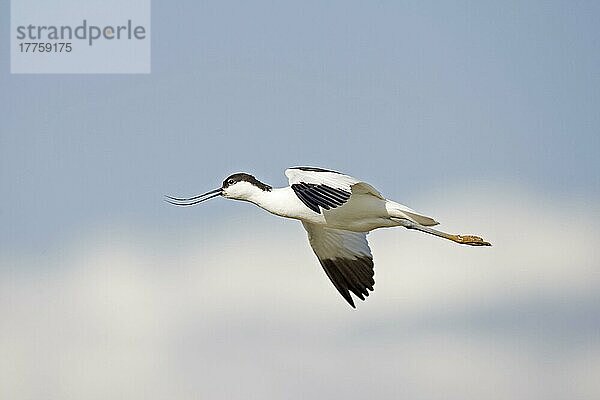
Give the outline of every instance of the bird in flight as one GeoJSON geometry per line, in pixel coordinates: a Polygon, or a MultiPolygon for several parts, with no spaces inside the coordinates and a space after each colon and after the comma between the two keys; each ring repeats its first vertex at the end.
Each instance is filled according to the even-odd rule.
{"type": "Polygon", "coordinates": [[[203,194],[187,198],[166,196],[166,201],[176,206],[191,206],[219,196],[230,199],[250,202],[275,215],[301,221],[308,234],[309,243],[328,277],[343,298],[355,309],[354,301],[350,293],[364,301],[375,284],[373,257],[366,238],[367,234],[374,229],[388,227],[402,227],[423,232],[465,245],[476,246],[491,246],[479,236],[450,234],[430,228],[438,224],[434,219],[386,198],[370,184],[339,172],[313,167],[294,167],[285,170],[290,186],[275,189],[246,173],[237,173],[225,178],[221,187],[203,194]]]}

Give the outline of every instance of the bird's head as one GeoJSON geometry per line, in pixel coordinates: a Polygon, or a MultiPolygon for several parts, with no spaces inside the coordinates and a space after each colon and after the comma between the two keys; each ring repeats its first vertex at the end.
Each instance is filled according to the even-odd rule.
{"type": "Polygon", "coordinates": [[[203,194],[187,198],[179,198],[166,196],[166,201],[172,204],[180,206],[191,206],[212,198],[219,196],[231,199],[242,200],[248,201],[257,194],[267,191],[271,191],[272,187],[259,181],[252,175],[245,173],[237,173],[231,175],[224,180],[221,188],[215,189],[203,194]]]}
{"type": "Polygon", "coordinates": [[[254,194],[266,191],[271,191],[272,187],[261,182],[251,175],[246,173],[238,173],[231,175],[223,181],[221,192],[223,197],[240,200],[249,200],[254,194]]]}

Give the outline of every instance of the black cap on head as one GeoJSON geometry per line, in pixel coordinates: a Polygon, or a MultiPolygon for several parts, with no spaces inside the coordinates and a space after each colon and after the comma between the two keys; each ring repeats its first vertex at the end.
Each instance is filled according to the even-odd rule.
{"type": "Polygon", "coordinates": [[[249,174],[245,173],[237,173],[231,175],[223,181],[222,189],[224,189],[237,183],[241,181],[245,181],[259,188],[264,191],[271,191],[272,187],[258,180],[253,176],[249,174]]]}

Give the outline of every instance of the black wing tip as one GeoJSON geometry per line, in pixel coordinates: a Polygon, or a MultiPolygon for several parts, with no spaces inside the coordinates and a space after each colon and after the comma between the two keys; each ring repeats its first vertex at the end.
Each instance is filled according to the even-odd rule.
{"type": "Polygon", "coordinates": [[[346,292],[347,296],[345,296],[343,295],[344,298],[353,309],[356,309],[356,304],[355,306],[354,300],[350,294],[350,292],[346,292]]]}
{"type": "Polygon", "coordinates": [[[356,309],[352,293],[363,302],[369,295],[369,291],[373,291],[374,281],[374,266],[372,258],[367,256],[354,259],[324,259],[320,261],[327,275],[339,293],[348,303],[352,308],[356,309]]]}

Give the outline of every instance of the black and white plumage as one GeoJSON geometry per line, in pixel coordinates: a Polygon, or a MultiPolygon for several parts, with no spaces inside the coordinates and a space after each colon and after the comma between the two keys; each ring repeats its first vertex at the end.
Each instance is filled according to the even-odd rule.
{"type": "Polygon", "coordinates": [[[374,267],[373,258],[366,236],[370,231],[378,228],[399,226],[424,232],[463,244],[475,246],[487,246],[491,244],[476,236],[465,236],[449,234],[430,227],[438,224],[434,219],[417,212],[403,205],[387,199],[368,183],[338,172],[315,167],[294,167],[285,170],[290,186],[275,189],[246,173],[235,173],[223,181],[222,187],[201,195],[188,198],[178,198],[166,196],[168,202],[181,206],[193,205],[217,196],[251,202],[273,214],[301,221],[308,234],[309,242],[326,274],[338,291],[351,306],[355,307],[351,293],[361,300],[365,299],[374,288],[374,267]]]}
{"type": "Polygon", "coordinates": [[[350,292],[362,300],[372,291],[375,283],[374,278],[374,268],[373,257],[366,238],[367,233],[361,232],[354,232],[336,229],[330,229],[314,224],[304,222],[303,224],[308,234],[309,241],[326,274],[338,291],[350,305],[355,307],[350,292]]]}
{"type": "Polygon", "coordinates": [[[305,182],[291,184],[291,187],[294,191],[297,197],[310,209],[317,213],[321,213],[321,209],[328,210],[342,205],[349,200],[351,193],[345,190],[336,188],[323,184],[306,183],[305,182]]]}

